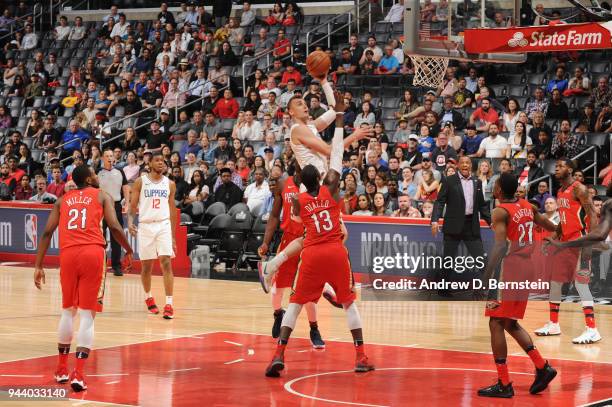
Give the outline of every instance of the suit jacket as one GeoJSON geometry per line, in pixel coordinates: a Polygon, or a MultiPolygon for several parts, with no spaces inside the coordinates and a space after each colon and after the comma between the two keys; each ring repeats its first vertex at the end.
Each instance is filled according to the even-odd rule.
{"type": "MultiPolygon", "coordinates": [[[[458,174],[456,174],[442,180],[441,186],[432,214],[432,222],[437,221],[441,217],[445,207],[443,233],[458,234],[462,232],[465,219],[465,199],[462,186],[458,174]]],[[[482,188],[482,182],[474,176],[470,176],[474,186],[473,204],[474,208],[472,223],[472,230],[475,235],[480,235],[480,228],[479,219],[482,218],[489,224],[491,223],[491,217],[489,205],[484,199],[482,188]]]]}

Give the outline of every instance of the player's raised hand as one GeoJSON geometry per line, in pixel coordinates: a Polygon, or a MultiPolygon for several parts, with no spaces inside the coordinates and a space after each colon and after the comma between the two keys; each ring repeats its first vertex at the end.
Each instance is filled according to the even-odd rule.
{"type": "Polygon", "coordinates": [[[365,127],[361,127],[354,130],[353,135],[355,135],[356,139],[359,140],[366,138],[369,138],[374,136],[374,131],[372,127],[371,126],[365,127]]]}
{"type": "Polygon", "coordinates": [[[263,259],[266,257],[269,249],[267,244],[265,243],[263,243],[259,246],[258,251],[258,255],[263,259]]]}
{"type": "Polygon", "coordinates": [[[131,235],[135,237],[137,234],[137,228],[134,224],[130,224],[132,225],[129,225],[128,230],[130,234],[131,235]]]}
{"type": "Polygon", "coordinates": [[[43,269],[38,267],[36,269],[35,267],[34,278],[34,283],[36,287],[40,290],[42,289],[42,284],[46,284],[45,277],[45,273],[43,269]]]}
{"type": "Polygon", "coordinates": [[[344,99],[340,93],[341,92],[335,91],[334,90],[334,95],[336,103],[334,110],[337,112],[345,112],[348,107],[345,103],[344,99]]]}

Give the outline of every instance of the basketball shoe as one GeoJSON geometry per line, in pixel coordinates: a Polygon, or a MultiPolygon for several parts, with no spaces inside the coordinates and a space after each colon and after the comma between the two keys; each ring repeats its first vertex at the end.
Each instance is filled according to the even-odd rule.
{"type": "Polygon", "coordinates": [[[499,381],[495,384],[485,388],[479,389],[477,395],[485,397],[508,398],[512,398],[514,395],[514,391],[511,382],[506,387],[502,384],[501,380],[497,380],[499,381]]]}
{"type": "Polygon", "coordinates": [[[339,303],[337,299],[336,294],[334,290],[329,283],[326,283],[323,290],[322,296],[334,307],[342,309],[342,304],[339,303]]]}
{"type": "Polygon", "coordinates": [[[68,382],[69,378],[70,378],[67,366],[63,365],[62,366],[58,366],[54,375],[54,377],[57,383],[63,384],[67,382],[68,382]]]}
{"type": "Polygon", "coordinates": [[[265,375],[268,377],[280,377],[280,372],[285,368],[284,361],[284,355],[277,352],[270,363],[266,369],[265,375]]]}
{"type": "Polygon", "coordinates": [[[82,391],[87,390],[87,385],[84,378],[84,375],[80,372],[75,369],[70,375],[69,381],[72,388],[75,392],[79,392],[82,391]]]}
{"type": "Polygon", "coordinates": [[[536,369],[536,376],[534,381],[529,390],[531,394],[537,394],[541,392],[546,389],[548,385],[557,375],[557,371],[553,368],[552,368],[547,361],[545,365],[542,369],[536,369]]]}
{"type": "Polygon", "coordinates": [[[269,293],[272,285],[272,281],[273,277],[278,270],[278,267],[274,267],[274,263],[267,261],[261,261],[257,263],[260,283],[265,293],[269,293]]]}
{"type": "Polygon", "coordinates": [[[163,314],[163,318],[166,319],[173,319],[173,309],[172,305],[168,304],[167,303],[164,307],[163,314]]]}
{"type": "Polygon", "coordinates": [[[362,373],[374,370],[375,369],[374,365],[370,363],[368,358],[365,354],[361,354],[356,356],[356,361],[354,371],[358,373],[362,373]]]}
{"type": "Polygon", "coordinates": [[[320,332],[317,328],[311,328],[310,331],[310,338],[312,345],[314,349],[324,349],[325,347],[325,343],[322,338],[320,332]]]}
{"type": "Polygon", "coordinates": [[[146,298],[145,302],[150,313],[155,314],[159,314],[159,310],[156,304],[153,297],[151,297],[147,299],[146,298]]]}
{"type": "Polygon", "coordinates": [[[549,336],[560,335],[561,331],[560,327],[558,323],[553,323],[552,321],[548,321],[545,325],[545,326],[534,331],[535,335],[540,336],[549,336]]]}
{"type": "Polygon", "coordinates": [[[572,340],[572,343],[577,344],[591,344],[600,341],[602,338],[597,329],[598,328],[591,328],[587,326],[582,334],[572,340]]]}

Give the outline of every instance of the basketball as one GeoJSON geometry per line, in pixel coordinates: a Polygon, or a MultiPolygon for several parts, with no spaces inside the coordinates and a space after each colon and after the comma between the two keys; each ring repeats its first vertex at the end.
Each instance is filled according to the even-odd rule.
{"type": "Polygon", "coordinates": [[[319,78],[327,74],[331,66],[331,61],[329,57],[325,52],[321,51],[314,51],[307,57],[306,64],[307,70],[310,75],[314,78],[319,78]]]}

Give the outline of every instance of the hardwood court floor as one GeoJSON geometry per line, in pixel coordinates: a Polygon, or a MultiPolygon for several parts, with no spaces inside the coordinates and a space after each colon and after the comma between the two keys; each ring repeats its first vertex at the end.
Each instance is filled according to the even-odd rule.
{"type": "MultiPolygon", "coordinates": [[[[268,298],[256,283],[189,279],[175,279],[175,320],[169,321],[146,313],[139,276],[116,277],[108,274],[104,311],[96,317],[95,350],[86,366],[90,391],[70,395],[71,401],[46,402],[44,406],[101,405],[117,404],[150,406],[267,405],[362,405],[379,406],[404,405],[408,399],[411,405],[579,405],[612,396],[612,381],[608,372],[612,365],[612,347],[608,343],[612,334],[612,306],[596,306],[596,319],[604,341],[594,345],[580,346],[571,344],[571,338],[583,331],[582,309],[576,304],[562,304],[560,318],[563,336],[534,339],[543,356],[552,360],[560,373],[549,389],[540,396],[528,396],[527,389],[533,378],[533,368],[521,350],[509,339],[509,366],[516,394],[513,400],[492,403],[475,397],[475,389],[492,383],[496,376],[489,349],[488,323],[483,314],[483,304],[474,302],[359,302],[368,352],[379,370],[362,376],[350,372],[354,356],[343,312],[322,301],[319,308],[319,326],[327,345],[326,351],[313,351],[306,340],[308,333],[305,316],[301,316],[286,355],[287,368],[280,379],[265,379],[263,372],[274,351],[274,342],[269,335],[272,319],[268,298]]],[[[0,389],[10,386],[50,386],[56,358],[56,330],[61,302],[57,270],[47,269],[47,282],[41,293],[33,287],[31,267],[0,266],[0,389]]],[[[523,324],[530,332],[548,319],[547,302],[531,302],[523,324]]],[[[161,277],[154,277],[153,291],[158,303],[164,305],[161,277]]],[[[0,405],[31,405],[32,401],[17,403],[0,396],[0,405]]]]}

